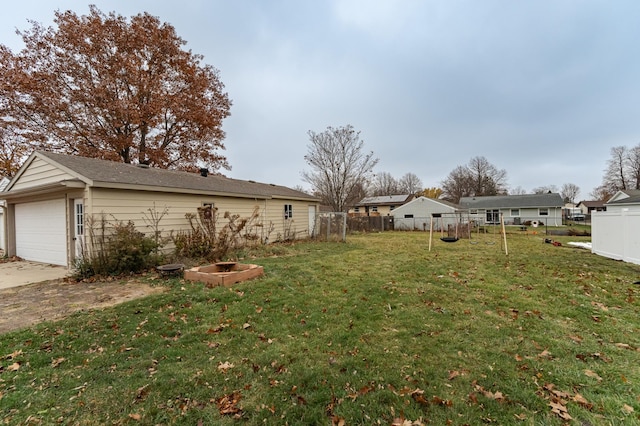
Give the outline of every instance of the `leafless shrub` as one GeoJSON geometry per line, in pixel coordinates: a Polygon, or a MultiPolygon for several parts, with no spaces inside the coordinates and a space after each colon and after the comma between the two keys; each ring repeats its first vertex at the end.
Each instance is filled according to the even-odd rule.
{"type": "Polygon", "coordinates": [[[228,211],[223,214],[224,224],[221,224],[219,213],[217,207],[205,206],[197,209],[197,214],[187,212],[185,216],[189,223],[190,229],[179,232],[172,238],[175,246],[176,255],[194,258],[203,258],[213,262],[223,259],[232,251],[252,244],[256,244],[261,240],[256,231],[262,226],[257,221],[259,217],[259,208],[255,207],[251,215],[244,218],[237,214],[232,214],[228,211]]]}

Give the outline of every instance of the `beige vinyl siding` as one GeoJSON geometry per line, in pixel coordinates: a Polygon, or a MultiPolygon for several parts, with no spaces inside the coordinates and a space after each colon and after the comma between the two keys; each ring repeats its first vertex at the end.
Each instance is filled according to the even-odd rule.
{"type": "Polygon", "coordinates": [[[273,230],[269,237],[269,241],[275,241],[296,238],[303,238],[308,236],[309,224],[308,201],[296,201],[284,199],[271,199],[267,201],[267,207],[265,217],[265,227],[269,228],[273,224],[273,230]],[[285,204],[292,205],[293,217],[285,220],[284,209],[285,204]]]}
{"type": "Polygon", "coordinates": [[[85,209],[87,215],[98,222],[103,214],[108,223],[133,221],[138,230],[148,235],[152,234],[152,229],[144,218],[150,216],[149,208],[161,213],[167,207],[167,213],[160,222],[160,229],[164,235],[190,229],[188,221],[184,216],[188,213],[197,213],[197,208],[206,203],[213,203],[217,210],[218,218],[221,224],[226,224],[224,213],[237,214],[242,218],[249,218],[258,207],[258,218],[252,222],[252,231],[263,241],[274,241],[282,239],[293,232],[298,239],[306,236],[308,231],[308,202],[285,200],[270,200],[184,194],[174,194],[146,191],[93,188],[85,209]],[[284,221],[284,204],[292,204],[294,217],[284,221]]]}
{"type": "Polygon", "coordinates": [[[59,182],[63,180],[74,179],[74,176],[71,175],[39,158],[35,158],[33,162],[29,166],[22,174],[17,182],[13,185],[12,190],[18,190],[53,183],[59,182]]]}

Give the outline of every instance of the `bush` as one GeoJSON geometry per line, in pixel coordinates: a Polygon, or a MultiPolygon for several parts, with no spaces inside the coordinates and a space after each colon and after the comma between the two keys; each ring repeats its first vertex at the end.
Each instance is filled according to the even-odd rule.
{"type": "Polygon", "coordinates": [[[93,223],[89,223],[89,231],[91,240],[91,250],[85,250],[84,255],[75,261],[75,277],[80,278],[86,278],[96,275],[119,275],[125,273],[137,273],[156,265],[159,260],[156,250],[159,246],[154,239],[146,236],[141,232],[137,231],[132,221],[127,223],[117,222],[109,228],[106,220],[103,216],[97,227],[93,223]]]}
{"type": "Polygon", "coordinates": [[[260,239],[256,233],[256,229],[260,227],[255,221],[259,216],[257,206],[249,218],[242,218],[238,215],[225,212],[223,216],[227,223],[220,225],[217,208],[207,206],[198,208],[197,214],[187,213],[185,216],[191,228],[187,231],[182,231],[173,236],[176,257],[201,258],[211,261],[218,261],[223,259],[232,251],[246,246],[260,244],[260,239]]]}
{"type": "Polygon", "coordinates": [[[569,228],[567,232],[567,235],[572,236],[591,236],[591,233],[586,230],[581,230],[573,228],[569,228]]]}

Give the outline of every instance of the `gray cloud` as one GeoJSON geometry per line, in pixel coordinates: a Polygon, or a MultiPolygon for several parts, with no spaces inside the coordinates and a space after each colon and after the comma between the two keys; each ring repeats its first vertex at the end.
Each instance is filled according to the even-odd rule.
{"type": "MultiPolygon", "coordinates": [[[[427,186],[436,186],[455,167],[480,154],[499,168],[507,169],[509,185],[531,189],[544,185],[579,184],[582,199],[599,183],[611,146],[639,144],[640,121],[636,118],[640,88],[637,79],[640,69],[640,27],[636,24],[640,3],[630,0],[614,2],[553,0],[512,2],[496,1],[390,1],[340,0],[320,2],[277,1],[273,2],[181,1],[95,1],[99,9],[129,16],[145,10],[174,25],[191,49],[219,70],[233,103],[232,116],[225,122],[227,155],[233,168],[229,176],[294,186],[301,183],[300,173],[306,166],[303,159],[308,142],[307,131],[349,124],[360,130],[366,146],[381,158],[377,169],[399,177],[408,172],[416,173],[427,186]]],[[[27,18],[50,24],[55,6],[86,14],[88,6],[78,1],[59,0],[54,7],[47,1],[26,0],[6,6],[0,19],[0,42],[15,50],[21,46],[11,29],[27,29],[27,18]]]]}

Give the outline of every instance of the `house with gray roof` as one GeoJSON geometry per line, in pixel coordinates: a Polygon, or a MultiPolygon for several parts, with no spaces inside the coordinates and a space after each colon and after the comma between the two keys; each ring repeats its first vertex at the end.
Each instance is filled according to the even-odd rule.
{"type": "Polygon", "coordinates": [[[459,204],[469,210],[470,218],[478,223],[493,224],[499,224],[501,216],[507,225],[555,226],[562,226],[562,211],[564,203],[559,193],[545,193],[543,194],[509,195],[466,197],[461,198],[459,204]]]}
{"type": "Polygon", "coordinates": [[[579,202],[576,206],[576,208],[579,208],[583,214],[588,215],[595,211],[602,211],[606,210],[605,201],[593,200],[584,200],[579,202]]]}
{"type": "Polygon", "coordinates": [[[359,201],[349,212],[352,216],[389,216],[393,210],[408,202],[414,198],[414,194],[401,194],[399,195],[390,195],[366,197],[359,201]]]}
{"type": "Polygon", "coordinates": [[[35,151],[27,160],[0,196],[6,203],[6,251],[9,256],[16,255],[25,259],[70,267],[89,245],[90,225],[104,216],[108,221],[126,223],[131,220],[142,233],[151,233],[148,218],[152,211],[167,213],[159,223],[161,233],[165,235],[190,229],[186,214],[198,214],[198,209],[210,207],[222,218],[225,212],[244,218],[257,214],[250,231],[257,240],[266,241],[306,237],[313,234],[315,219],[320,200],[305,193],[283,186],[228,178],[202,170],[200,174],[40,151],[35,151]]]}

